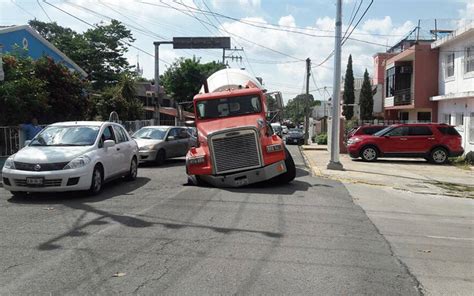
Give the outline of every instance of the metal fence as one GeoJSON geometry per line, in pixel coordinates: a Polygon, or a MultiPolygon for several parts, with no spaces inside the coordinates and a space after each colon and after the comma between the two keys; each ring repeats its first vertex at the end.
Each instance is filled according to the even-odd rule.
{"type": "Polygon", "coordinates": [[[150,126],[155,125],[155,120],[153,119],[149,119],[151,120],[144,120],[126,121],[120,122],[129,133],[130,134],[134,133],[135,132],[141,128],[146,126],[150,126]]]}
{"type": "MultiPolygon", "coordinates": [[[[17,152],[23,145],[24,138],[24,134],[20,130],[20,126],[0,126],[0,157],[7,157],[17,152]]],[[[155,119],[149,119],[151,120],[146,120],[124,121],[120,122],[130,134],[134,133],[142,127],[155,125],[155,119]]],[[[176,124],[175,120],[161,120],[159,125],[170,125],[172,126],[176,124]]]]}
{"type": "Polygon", "coordinates": [[[17,152],[19,150],[20,146],[20,138],[19,127],[17,126],[2,126],[4,127],[0,127],[0,157],[6,157],[17,152]]]}

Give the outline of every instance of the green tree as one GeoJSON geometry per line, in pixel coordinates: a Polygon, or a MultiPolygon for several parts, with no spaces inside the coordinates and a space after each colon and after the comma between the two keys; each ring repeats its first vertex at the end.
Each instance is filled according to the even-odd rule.
{"type": "Polygon", "coordinates": [[[372,87],[369,79],[369,75],[367,69],[365,69],[364,76],[364,78],[361,90],[359,103],[360,105],[360,115],[362,120],[368,120],[372,119],[373,115],[373,103],[374,105],[373,98],[372,87]]]}
{"type": "Polygon", "coordinates": [[[167,94],[171,96],[176,102],[192,101],[193,97],[198,93],[202,85],[207,78],[215,72],[225,68],[224,64],[213,62],[201,64],[199,59],[194,57],[190,59],[181,58],[176,60],[164,73],[161,77],[161,82],[167,94]]]}
{"type": "Polygon", "coordinates": [[[352,57],[353,56],[349,55],[346,72],[345,75],[344,83],[343,102],[343,113],[341,113],[345,116],[346,120],[351,120],[354,115],[353,106],[349,104],[354,104],[355,100],[354,87],[354,78],[352,64],[352,57]]]}
{"type": "Polygon", "coordinates": [[[69,28],[62,27],[55,22],[48,23],[36,20],[32,20],[28,23],[39,32],[42,36],[53,44],[63,52],[88,73],[93,89],[97,90],[101,90],[109,86],[117,84],[120,77],[121,73],[130,71],[133,66],[130,66],[125,56],[129,46],[135,40],[132,35],[131,31],[118,21],[113,19],[109,24],[96,24],[94,28],[89,29],[83,33],[78,33],[69,28]]]}
{"type": "Polygon", "coordinates": [[[110,113],[113,111],[117,112],[121,120],[131,120],[142,119],[144,116],[144,110],[143,105],[135,96],[135,78],[129,74],[122,74],[117,85],[105,88],[100,95],[95,96],[94,105],[94,111],[91,113],[98,115],[101,120],[105,120],[109,118],[110,113]]]}
{"type": "Polygon", "coordinates": [[[85,92],[87,85],[77,74],[72,73],[64,65],[54,62],[51,58],[43,57],[36,61],[22,56],[6,55],[3,56],[5,76],[5,81],[0,84],[0,125],[14,125],[28,121],[33,116],[38,117],[41,122],[49,122],[84,119],[87,112],[88,102],[85,92]]]}
{"type": "Polygon", "coordinates": [[[88,82],[82,79],[78,73],[74,73],[62,64],[56,63],[52,58],[44,57],[35,62],[35,77],[46,82],[44,89],[48,94],[48,108],[45,113],[43,118],[44,122],[53,122],[71,120],[84,120],[89,106],[89,103],[86,89],[89,87],[88,82]]]}
{"type": "Polygon", "coordinates": [[[0,85],[0,125],[16,125],[30,120],[32,115],[41,116],[44,111],[48,109],[48,94],[45,88],[46,82],[34,76],[35,70],[34,61],[30,58],[19,57],[10,55],[3,55],[3,64],[5,75],[5,79],[0,85]]]}
{"type": "Polygon", "coordinates": [[[284,108],[285,116],[290,119],[295,123],[299,123],[304,121],[305,113],[310,112],[312,107],[320,103],[319,101],[315,101],[313,96],[310,93],[307,97],[305,94],[300,94],[294,98],[289,100],[284,108]]]}

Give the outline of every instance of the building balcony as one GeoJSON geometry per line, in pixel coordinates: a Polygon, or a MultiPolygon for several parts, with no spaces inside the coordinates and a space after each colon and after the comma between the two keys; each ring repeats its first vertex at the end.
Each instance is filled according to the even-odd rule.
{"type": "Polygon", "coordinates": [[[404,89],[394,90],[394,104],[395,106],[406,105],[411,105],[412,103],[412,101],[411,88],[408,88],[404,89]]]}

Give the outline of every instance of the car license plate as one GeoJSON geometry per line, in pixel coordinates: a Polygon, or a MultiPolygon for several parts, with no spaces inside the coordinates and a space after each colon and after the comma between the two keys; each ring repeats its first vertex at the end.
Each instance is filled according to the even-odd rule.
{"type": "Polygon", "coordinates": [[[26,178],[26,184],[29,186],[42,186],[44,182],[44,178],[40,177],[30,177],[26,178]]]}
{"type": "Polygon", "coordinates": [[[236,179],[235,182],[236,186],[239,186],[248,185],[249,181],[248,182],[248,178],[239,178],[241,179],[236,179]]]}
{"type": "Polygon", "coordinates": [[[299,140],[295,139],[294,138],[293,143],[298,143],[298,141],[299,140]]]}

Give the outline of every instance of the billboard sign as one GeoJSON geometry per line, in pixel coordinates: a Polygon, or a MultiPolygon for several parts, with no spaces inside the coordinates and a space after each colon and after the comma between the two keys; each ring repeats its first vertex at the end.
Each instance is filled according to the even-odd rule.
{"type": "Polygon", "coordinates": [[[222,49],[220,48],[230,49],[230,37],[173,37],[173,49],[202,49],[217,48],[222,49]]]}

